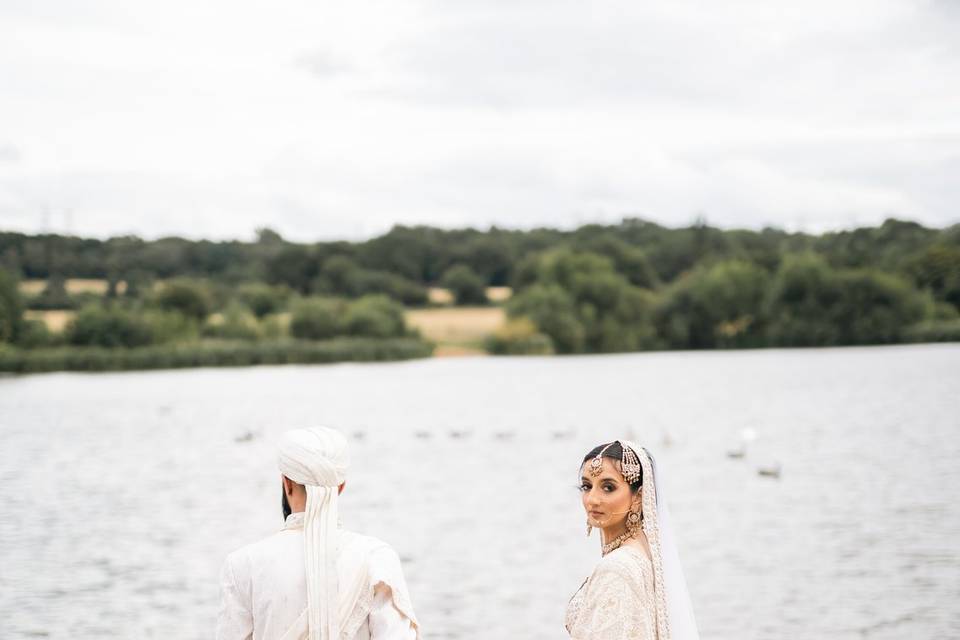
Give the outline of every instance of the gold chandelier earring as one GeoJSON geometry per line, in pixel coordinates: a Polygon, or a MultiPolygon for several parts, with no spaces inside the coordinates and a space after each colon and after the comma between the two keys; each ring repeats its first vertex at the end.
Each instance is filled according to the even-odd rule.
{"type": "Polygon", "coordinates": [[[636,534],[642,527],[642,517],[640,512],[636,511],[629,511],[626,517],[625,528],[632,535],[636,534]]]}

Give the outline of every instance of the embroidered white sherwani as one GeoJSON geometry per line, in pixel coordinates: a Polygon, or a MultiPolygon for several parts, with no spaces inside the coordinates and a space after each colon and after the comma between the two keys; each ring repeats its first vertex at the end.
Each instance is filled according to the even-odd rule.
{"type": "Polygon", "coordinates": [[[653,568],[644,551],[632,545],[625,545],[605,555],[596,566],[592,574],[568,603],[566,615],[566,627],[573,640],[657,640],[657,633],[653,568]]]}
{"type": "MultiPolygon", "coordinates": [[[[300,640],[307,637],[307,594],[304,557],[303,512],[289,515],[283,530],[261,541],[242,547],[228,556],[221,573],[221,601],[216,634],[216,640],[300,640]]],[[[398,556],[391,547],[375,538],[340,530],[337,560],[340,598],[339,616],[342,640],[416,640],[420,637],[418,625],[411,606],[398,556]]]]}

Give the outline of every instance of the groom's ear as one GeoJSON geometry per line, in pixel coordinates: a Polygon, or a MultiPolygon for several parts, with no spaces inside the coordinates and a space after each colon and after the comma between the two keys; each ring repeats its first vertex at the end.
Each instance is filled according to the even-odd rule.
{"type": "Polygon", "coordinates": [[[342,493],[345,487],[346,483],[347,482],[343,482],[339,485],[338,490],[338,495],[342,493]]]}

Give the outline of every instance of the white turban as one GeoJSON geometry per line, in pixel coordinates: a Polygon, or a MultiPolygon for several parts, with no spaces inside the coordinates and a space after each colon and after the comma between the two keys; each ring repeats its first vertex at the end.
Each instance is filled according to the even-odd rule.
{"type": "Polygon", "coordinates": [[[304,521],[305,559],[309,632],[309,640],[338,640],[340,635],[337,613],[338,601],[337,542],[338,515],[337,502],[340,484],[344,482],[349,463],[346,437],[331,428],[317,427],[287,431],[278,444],[278,465],[282,474],[291,480],[305,486],[307,495],[304,521]]]}

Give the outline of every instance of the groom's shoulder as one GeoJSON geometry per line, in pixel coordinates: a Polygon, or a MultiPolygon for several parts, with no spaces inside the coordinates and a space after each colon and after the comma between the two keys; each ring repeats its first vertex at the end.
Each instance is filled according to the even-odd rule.
{"type": "Polygon", "coordinates": [[[226,560],[227,564],[234,566],[246,565],[270,558],[288,551],[288,547],[297,547],[297,540],[296,531],[286,530],[281,530],[254,542],[249,543],[238,548],[228,554],[226,560]]]}
{"type": "Polygon", "coordinates": [[[362,548],[370,552],[375,552],[383,550],[387,550],[392,551],[392,547],[387,543],[378,537],[345,530],[341,532],[341,543],[344,548],[351,547],[358,548],[362,548]]]}
{"type": "Polygon", "coordinates": [[[399,556],[392,546],[378,537],[352,532],[344,531],[341,540],[342,550],[366,557],[369,563],[379,565],[386,564],[388,565],[399,564],[399,556]]]}

